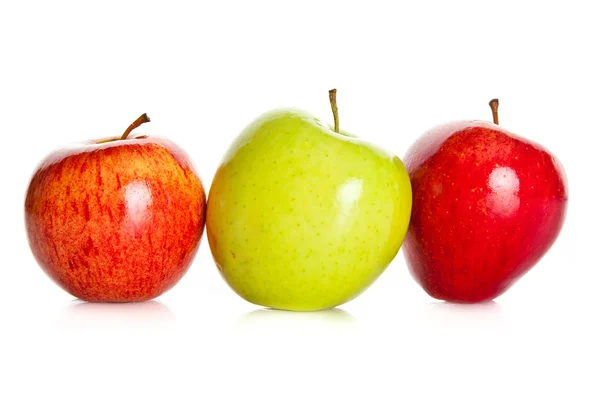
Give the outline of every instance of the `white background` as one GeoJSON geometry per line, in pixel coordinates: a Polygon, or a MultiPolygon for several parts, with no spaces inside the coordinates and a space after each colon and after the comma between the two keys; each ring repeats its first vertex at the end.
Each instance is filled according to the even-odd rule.
{"type": "Polygon", "coordinates": [[[0,398],[127,399],[248,398],[275,399],[500,398],[599,398],[598,259],[598,119],[600,115],[599,11],[594,1],[318,1],[75,2],[2,0],[0,7],[0,115],[1,153],[0,226],[2,258],[0,270],[0,398]],[[305,109],[330,122],[327,90],[337,86],[342,128],[385,147],[401,156],[420,134],[436,124],[459,119],[490,119],[489,98],[500,97],[500,123],[506,128],[545,145],[562,161],[568,174],[570,196],[567,221],[555,246],[531,272],[491,305],[459,306],[434,301],[411,279],[401,254],[367,293],[334,311],[301,314],[265,311],[238,298],[217,274],[205,236],[193,267],[175,288],[151,303],[112,306],[80,303],[59,289],[41,272],[29,250],[23,226],[23,200],[28,181],[38,162],[59,145],[118,134],[143,111],[154,121],[137,131],[167,136],[189,152],[207,189],[224,151],[244,126],[261,113],[275,107],[292,106],[305,109]]]}

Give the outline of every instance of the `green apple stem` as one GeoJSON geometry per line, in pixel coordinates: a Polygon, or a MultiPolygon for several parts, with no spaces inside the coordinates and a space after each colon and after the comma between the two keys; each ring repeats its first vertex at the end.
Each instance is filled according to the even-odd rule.
{"type": "Polygon", "coordinates": [[[145,123],[150,122],[150,118],[148,117],[146,113],[144,113],[139,117],[131,124],[129,126],[123,134],[120,139],[121,140],[122,140],[126,139],[131,132],[133,130],[145,123]]]}
{"type": "Polygon", "coordinates": [[[493,116],[493,120],[494,124],[498,125],[499,123],[498,114],[499,100],[497,99],[492,99],[489,103],[490,106],[492,110],[493,116]]]}
{"type": "Polygon", "coordinates": [[[336,97],[337,90],[334,88],[329,91],[329,97],[332,110],[334,118],[334,131],[339,134],[339,120],[337,104],[336,97]]]}

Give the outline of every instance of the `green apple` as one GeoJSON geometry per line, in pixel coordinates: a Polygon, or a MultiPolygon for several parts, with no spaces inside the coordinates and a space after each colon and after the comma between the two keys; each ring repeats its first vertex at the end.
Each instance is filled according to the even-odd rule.
{"type": "Polygon", "coordinates": [[[277,309],[304,311],[325,309],[337,306],[357,296],[379,277],[396,255],[404,239],[410,219],[412,195],[409,177],[400,159],[345,133],[339,133],[335,89],[330,94],[336,127],[330,128],[308,113],[293,109],[275,110],[262,115],[248,126],[234,142],[224,158],[212,182],[207,207],[207,235],[212,253],[221,274],[234,291],[249,302],[277,309]]]}

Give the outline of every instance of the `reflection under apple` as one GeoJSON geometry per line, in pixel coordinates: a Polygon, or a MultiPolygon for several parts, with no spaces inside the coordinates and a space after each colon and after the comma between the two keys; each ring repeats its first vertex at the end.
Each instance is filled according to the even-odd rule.
{"type": "Polygon", "coordinates": [[[324,327],[334,327],[339,328],[352,327],[356,326],[356,318],[345,310],[338,308],[324,310],[315,312],[305,312],[285,311],[270,309],[261,309],[252,311],[245,314],[240,317],[237,322],[236,327],[259,326],[261,329],[266,326],[275,327],[291,326],[301,329],[313,327],[321,328],[324,327]]]}
{"type": "Polygon", "coordinates": [[[83,302],[75,299],[65,310],[64,314],[69,321],[83,321],[87,320],[100,321],[124,321],[128,322],[155,321],[171,321],[175,320],[175,316],[168,306],[161,302],[155,300],[143,302],[119,303],[101,303],[83,302]]]}
{"type": "Polygon", "coordinates": [[[474,304],[466,304],[443,302],[439,302],[431,303],[425,307],[422,314],[421,329],[425,332],[429,332],[433,334],[444,332],[444,336],[451,335],[472,335],[482,331],[493,333],[503,331],[505,327],[505,316],[502,308],[496,301],[490,301],[474,304]]]}

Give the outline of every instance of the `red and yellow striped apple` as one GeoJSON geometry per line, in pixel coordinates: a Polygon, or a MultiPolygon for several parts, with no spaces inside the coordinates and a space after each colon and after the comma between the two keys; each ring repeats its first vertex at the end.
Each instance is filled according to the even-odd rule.
{"type": "Polygon", "coordinates": [[[145,136],[128,136],[132,130],[149,120],[145,114],[139,118],[119,137],[83,143],[53,152],[43,161],[31,179],[25,199],[25,224],[31,250],[42,269],[63,289],[82,300],[101,302],[125,302],[149,300],[158,296],[174,286],[186,272],[196,253],[204,228],[206,200],[203,186],[187,155],[173,143],[165,139],[145,136]]]}

